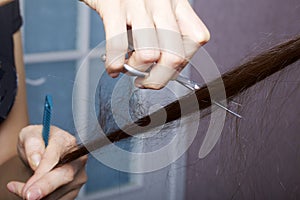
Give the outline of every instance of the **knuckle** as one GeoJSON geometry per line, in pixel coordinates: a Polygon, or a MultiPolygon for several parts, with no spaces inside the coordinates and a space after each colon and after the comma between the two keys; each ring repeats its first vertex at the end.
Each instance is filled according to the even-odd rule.
{"type": "Polygon", "coordinates": [[[65,138],[65,144],[64,144],[66,148],[70,148],[74,146],[76,143],[76,138],[72,135],[66,135],[65,138]]]}
{"type": "Polygon", "coordinates": [[[200,31],[196,34],[195,40],[197,43],[198,44],[201,46],[202,46],[207,43],[210,39],[210,33],[209,31],[206,27],[200,31]]]}
{"type": "Polygon", "coordinates": [[[23,141],[24,138],[27,131],[27,127],[23,128],[22,128],[19,134],[18,139],[19,141],[23,141]]]}
{"type": "Polygon", "coordinates": [[[48,192],[55,190],[55,186],[51,180],[47,178],[42,178],[44,179],[41,179],[36,182],[32,185],[29,187],[34,188],[40,188],[41,194],[41,196],[46,196],[50,193],[48,192]]]}
{"type": "Polygon", "coordinates": [[[84,166],[85,166],[88,160],[88,156],[82,156],[80,159],[80,160],[83,165],[84,166]]]}
{"type": "Polygon", "coordinates": [[[65,174],[64,177],[65,181],[68,182],[68,183],[73,181],[74,179],[74,175],[70,174],[65,174]]]}
{"type": "Polygon", "coordinates": [[[31,126],[27,126],[23,128],[22,128],[19,134],[20,139],[23,139],[26,134],[31,130],[33,125],[29,125],[31,126]]]}
{"type": "Polygon", "coordinates": [[[52,125],[50,128],[50,129],[53,135],[54,134],[61,134],[59,132],[63,129],[61,129],[57,127],[52,125]]]}
{"type": "Polygon", "coordinates": [[[66,182],[70,182],[74,180],[75,175],[75,171],[73,167],[69,166],[68,167],[66,166],[64,170],[63,176],[66,182]]]}
{"type": "Polygon", "coordinates": [[[137,51],[137,59],[138,59],[145,63],[152,63],[158,60],[160,56],[160,51],[158,50],[139,50],[141,51],[137,51]]]}
{"type": "Polygon", "coordinates": [[[115,73],[120,72],[122,71],[124,62],[119,61],[116,61],[109,63],[106,65],[106,69],[108,73],[115,73]]]}
{"type": "Polygon", "coordinates": [[[63,138],[64,145],[63,143],[63,145],[67,146],[71,146],[75,144],[76,144],[76,138],[72,135],[69,133],[57,127],[53,126],[51,127],[53,140],[58,141],[62,141],[62,140],[58,138],[63,138]]]}
{"type": "Polygon", "coordinates": [[[172,66],[173,67],[181,66],[185,61],[185,59],[179,56],[174,55],[170,54],[167,59],[168,59],[168,61],[172,66]]]}
{"type": "Polygon", "coordinates": [[[75,144],[76,144],[76,138],[72,135],[69,134],[67,137],[68,144],[72,146],[75,144]]]}
{"type": "Polygon", "coordinates": [[[27,126],[21,129],[20,134],[21,135],[22,135],[28,131],[28,129],[30,129],[32,125],[28,125],[30,126],[27,126]]]}
{"type": "Polygon", "coordinates": [[[24,139],[29,135],[27,134],[31,134],[35,131],[32,130],[36,129],[40,129],[42,127],[39,125],[30,125],[28,126],[27,126],[21,129],[20,133],[19,134],[19,138],[18,136],[19,141],[24,141],[24,139]]]}

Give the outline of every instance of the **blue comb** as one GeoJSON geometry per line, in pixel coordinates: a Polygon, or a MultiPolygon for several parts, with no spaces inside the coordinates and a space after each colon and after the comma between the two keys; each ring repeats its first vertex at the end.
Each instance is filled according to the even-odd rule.
{"type": "Polygon", "coordinates": [[[43,123],[43,127],[42,134],[45,145],[46,147],[48,144],[49,134],[51,121],[52,109],[53,106],[52,99],[51,95],[46,95],[44,106],[43,123]]]}

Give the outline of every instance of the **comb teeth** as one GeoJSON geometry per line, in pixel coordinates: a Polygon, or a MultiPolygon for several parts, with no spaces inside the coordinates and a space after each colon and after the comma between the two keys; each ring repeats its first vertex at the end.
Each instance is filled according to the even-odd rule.
{"type": "Polygon", "coordinates": [[[44,142],[45,142],[45,146],[49,145],[48,144],[49,134],[51,121],[52,109],[53,105],[52,101],[52,97],[50,95],[46,95],[44,106],[43,123],[43,129],[42,133],[44,142]]]}

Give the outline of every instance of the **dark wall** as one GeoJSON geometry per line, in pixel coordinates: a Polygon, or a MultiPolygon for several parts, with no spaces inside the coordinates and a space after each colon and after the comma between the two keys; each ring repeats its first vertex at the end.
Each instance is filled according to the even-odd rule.
{"type": "MultiPolygon", "coordinates": [[[[186,189],[186,199],[300,199],[300,77],[300,62],[293,65],[251,88],[234,100],[243,106],[230,104],[231,108],[241,114],[245,118],[240,121],[228,114],[225,126],[219,141],[211,153],[203,159],[198,159],[198,152],[204,137],[209,119],[201,120],[200,129],[196,138],[188,153],[186,189]]],[[[249,56],[257,54],[271,46],[300,33],[300,0],[195,0],[195,7],[199,15],[211,31],[211,40],[205,47],[219,67],[221,72],[226,71],[240,63],[249,56]]]]}

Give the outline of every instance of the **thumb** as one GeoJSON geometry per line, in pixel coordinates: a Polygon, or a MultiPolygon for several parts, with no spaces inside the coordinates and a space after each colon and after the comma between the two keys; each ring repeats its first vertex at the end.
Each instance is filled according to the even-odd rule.
{"type": "Polygon", "coordinates": [[[176,69],[169,67],[165,65],[157,64],[156,63],[149,73],[149,75],[144,78],[138,77],[135,81],[135,85],[140,88],[145,88],[157,90],[161,89],[171,80],[176,78],[176,76],[180,73],[176,69]]]}
{"type": "Polygon", "coordinates": [[[24,155],[21,155],[26,157],[22,159],[26,161],[27,161],[30,166],[32,170],[36,170],[41,160],[41,158],[45,150],[45,145],[42,136],[41,132],[42,130],[42,126],[29,126],[27,127],[22,129],[22,130],[19,135],[19,152],[23,152],[22,154],[24,155]]]}

